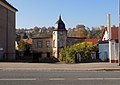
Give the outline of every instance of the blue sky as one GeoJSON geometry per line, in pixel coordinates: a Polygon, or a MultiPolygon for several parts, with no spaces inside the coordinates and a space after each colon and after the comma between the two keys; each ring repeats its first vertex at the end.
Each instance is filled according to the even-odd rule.
{"type": "Polygon", "coordinates": [[[16,17],[17,25],[16,27],[19,28],[31,28],[36,26],[40,27],[47,26],[45,27],[53,26],[57,20],[59,15],[61,14],[62,16],[62,18],[66,25],[66,29],[67,28],[71,27],[72,28],[76,26],[78,24],[83,24],[87,27],[94,27],[103,25],[106,26],[106,18],[107,14],[111,14],[111,25],[118,25],[118,0],[7,0],[8,2],[14,6],[19,10],[17,13],[16,17]]]}

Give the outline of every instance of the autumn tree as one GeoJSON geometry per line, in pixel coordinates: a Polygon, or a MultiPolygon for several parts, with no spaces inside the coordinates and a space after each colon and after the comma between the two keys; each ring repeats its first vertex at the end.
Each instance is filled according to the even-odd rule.
{"type": "Polygon", "coordinates": [[[76,27],[72,29],[70,27],[68,30],[68,36],[72,37],[85,38],[86,38],[87,34],[87,30],[86,30],[84,25],[78,25],[80,24],[76,25],[76,27]]]}
{"type": "Polygon", "coordinates": [[[18,42],[18,50],[21,51],[30,50],[32,46],[32,45],[21,40],[21,41],[18,42]]]}
{"type": "Polygon", "coordinates": [[[102,33],[103,29],[103,27],[99,28],[101,27],[92,27],[92,29],[88,28],[87,29],[87,38],[101,38],[102,33]]]}

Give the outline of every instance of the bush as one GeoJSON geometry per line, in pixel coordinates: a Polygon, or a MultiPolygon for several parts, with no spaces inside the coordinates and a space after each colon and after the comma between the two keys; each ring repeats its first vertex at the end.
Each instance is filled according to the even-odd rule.
{"type": "Polygon", "coordinates": [[[95,45],[93,45],[90,43],[83,42],[83,43],[76,44],[72,46],[68,47],[66,47],[62,49],[61,50],[59,54],[59,58],[58,58],[60,62],[71,63],[75,63],[75,55],[78,53],[80,53],[82,57],[81,61],[82,59],[82,62],[87,62],[91,60],[92,59],[91,56],[92,51],[93,52],[97,52],[98,51],[98,47],[95,45]]]}

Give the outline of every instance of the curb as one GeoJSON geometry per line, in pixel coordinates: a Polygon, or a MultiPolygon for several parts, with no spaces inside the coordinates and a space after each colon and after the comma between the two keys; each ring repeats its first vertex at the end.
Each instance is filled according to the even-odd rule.
{"type": "Polygon", "coordinates": [[[108,69],[102,68],[97,68],[91,69],[93,68],[87,69],[71,69],[63,68],[65,69],[55,68],[0,68],[0,71],[41,71],[45,72],[50,71],[56,71],[61,72],[68,71],[72,72],[71,71],[75,72],[82,71],[116,71],[120,72],[120,69],[116,68],[112,69],[113,68],[106,68],[108,69]]]}

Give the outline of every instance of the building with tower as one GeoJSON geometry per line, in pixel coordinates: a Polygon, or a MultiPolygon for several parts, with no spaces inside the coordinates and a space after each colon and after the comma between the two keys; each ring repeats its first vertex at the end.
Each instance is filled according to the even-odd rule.
{"type": "Polygon", "coordinates": [[[53,56],[53,57],[57,58],[59,57],[59,53],[62,47],[63,48],[67,46],[69,46],[85,41],[85,39],[76,37],[67,37],[67,31],[65,25],[65,24],[62,20],[60,15],[58,20],[55,24],[55,30],[54,28],[52,36],[47,37],[33,38],[32,49],[34,55],[33,55],[33,59],[39,59],[45,57],[49,57],[53,56]]]}
{"type": "Polygon", "coordinates": [[[53,39],[52,37],[53,43],[53,56],[56,58],[58,58],[59,54],[61,48],[65,47],[67,43],[67,31],[65,27],[65,25],[61,18],[61,16],[59,16],[59,20],[56,22],[55,26],[55,30],[53,30],[53,39]]]}

